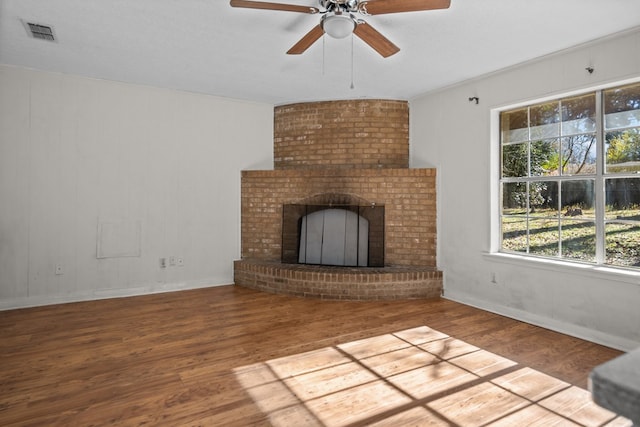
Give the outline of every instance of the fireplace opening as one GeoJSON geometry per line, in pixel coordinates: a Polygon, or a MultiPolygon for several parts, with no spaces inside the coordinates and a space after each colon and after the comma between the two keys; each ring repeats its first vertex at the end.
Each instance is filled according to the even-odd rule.
{"type": "Polygon", "coordinates": [[[283,214],[282,263],[359,267],[384,267],[384,206],[375,204],[365,205],[305,204],[288,204],[283,206],[283,214]]]}
{"type": "Polygon", "coordinates": [[[298,262],[302,264],[310,264],[344,266],[368,266],[368,243],[369,221],[356,213],[349,210],[330,208],[305,215],[301,220],[298,262]]]}

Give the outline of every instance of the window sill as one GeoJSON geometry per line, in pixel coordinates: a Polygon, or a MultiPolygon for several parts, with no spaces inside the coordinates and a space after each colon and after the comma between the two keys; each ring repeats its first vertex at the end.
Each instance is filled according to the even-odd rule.
{"type": "Polygon", "coordinates": [[[489,261],[554,271],[566,273],[575,274],[606,280],[611,280],[633,284],[640,285],[640,272],[605,266],[600,266],[570,262],[566,261],[504,253],[488,253],[483,253],[483,257],[489,261]]]}

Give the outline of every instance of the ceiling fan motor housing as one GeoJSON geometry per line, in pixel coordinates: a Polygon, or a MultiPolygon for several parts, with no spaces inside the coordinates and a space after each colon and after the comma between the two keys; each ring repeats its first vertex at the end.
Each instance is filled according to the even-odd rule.
{"type": "Polygon", "coordinates": [[[328,12],[333,11],[339,11],[358,12],[358,6],[359,0],[319,0],[320,5],[328,12]]]}

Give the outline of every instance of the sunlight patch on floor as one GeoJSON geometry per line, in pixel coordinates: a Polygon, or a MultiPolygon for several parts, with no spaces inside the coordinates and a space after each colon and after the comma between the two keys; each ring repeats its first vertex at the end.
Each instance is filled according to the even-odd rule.
{"type": "Polygon", "coordinates": [[[280,358],[235,369],[236,378],[274,427],[282,427],[295,425],[336,427],[341,426],[489,426],[493,427],[522,425],[533,426],[599,426],[616,427],[631,426],[631,422],[594,404],[589,392],[560,380],[427,327],[422,326],[410,329],[280,358]]]}

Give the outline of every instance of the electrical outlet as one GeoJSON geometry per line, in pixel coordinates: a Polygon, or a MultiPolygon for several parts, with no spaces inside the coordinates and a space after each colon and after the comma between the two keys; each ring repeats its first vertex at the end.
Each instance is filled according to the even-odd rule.
{"type": "Polygon", "coordinates": [[[63,275],[64,273],[63,268],[61,264],[56,264],[55,267],[55,274],[58,275],[63,275]]]}
{"type": "Polygon", "coordinates": [[[183,267],[184,265],[184,259],[182,257],[178,257],[177,260],[177,266],[179,267],[183,267]]]}
{"type": "Polygon", "coordinates": [[[169,259],[169,265],[171,266],[175,266],[176,264],[176,257],[174,256],[170,256],[169,259]]]}
{"type": "Polygon", "coordinates": [[[160,268],[166,268],[167,266],[166,258],[160,258],[159,260],[160,268]]]}

